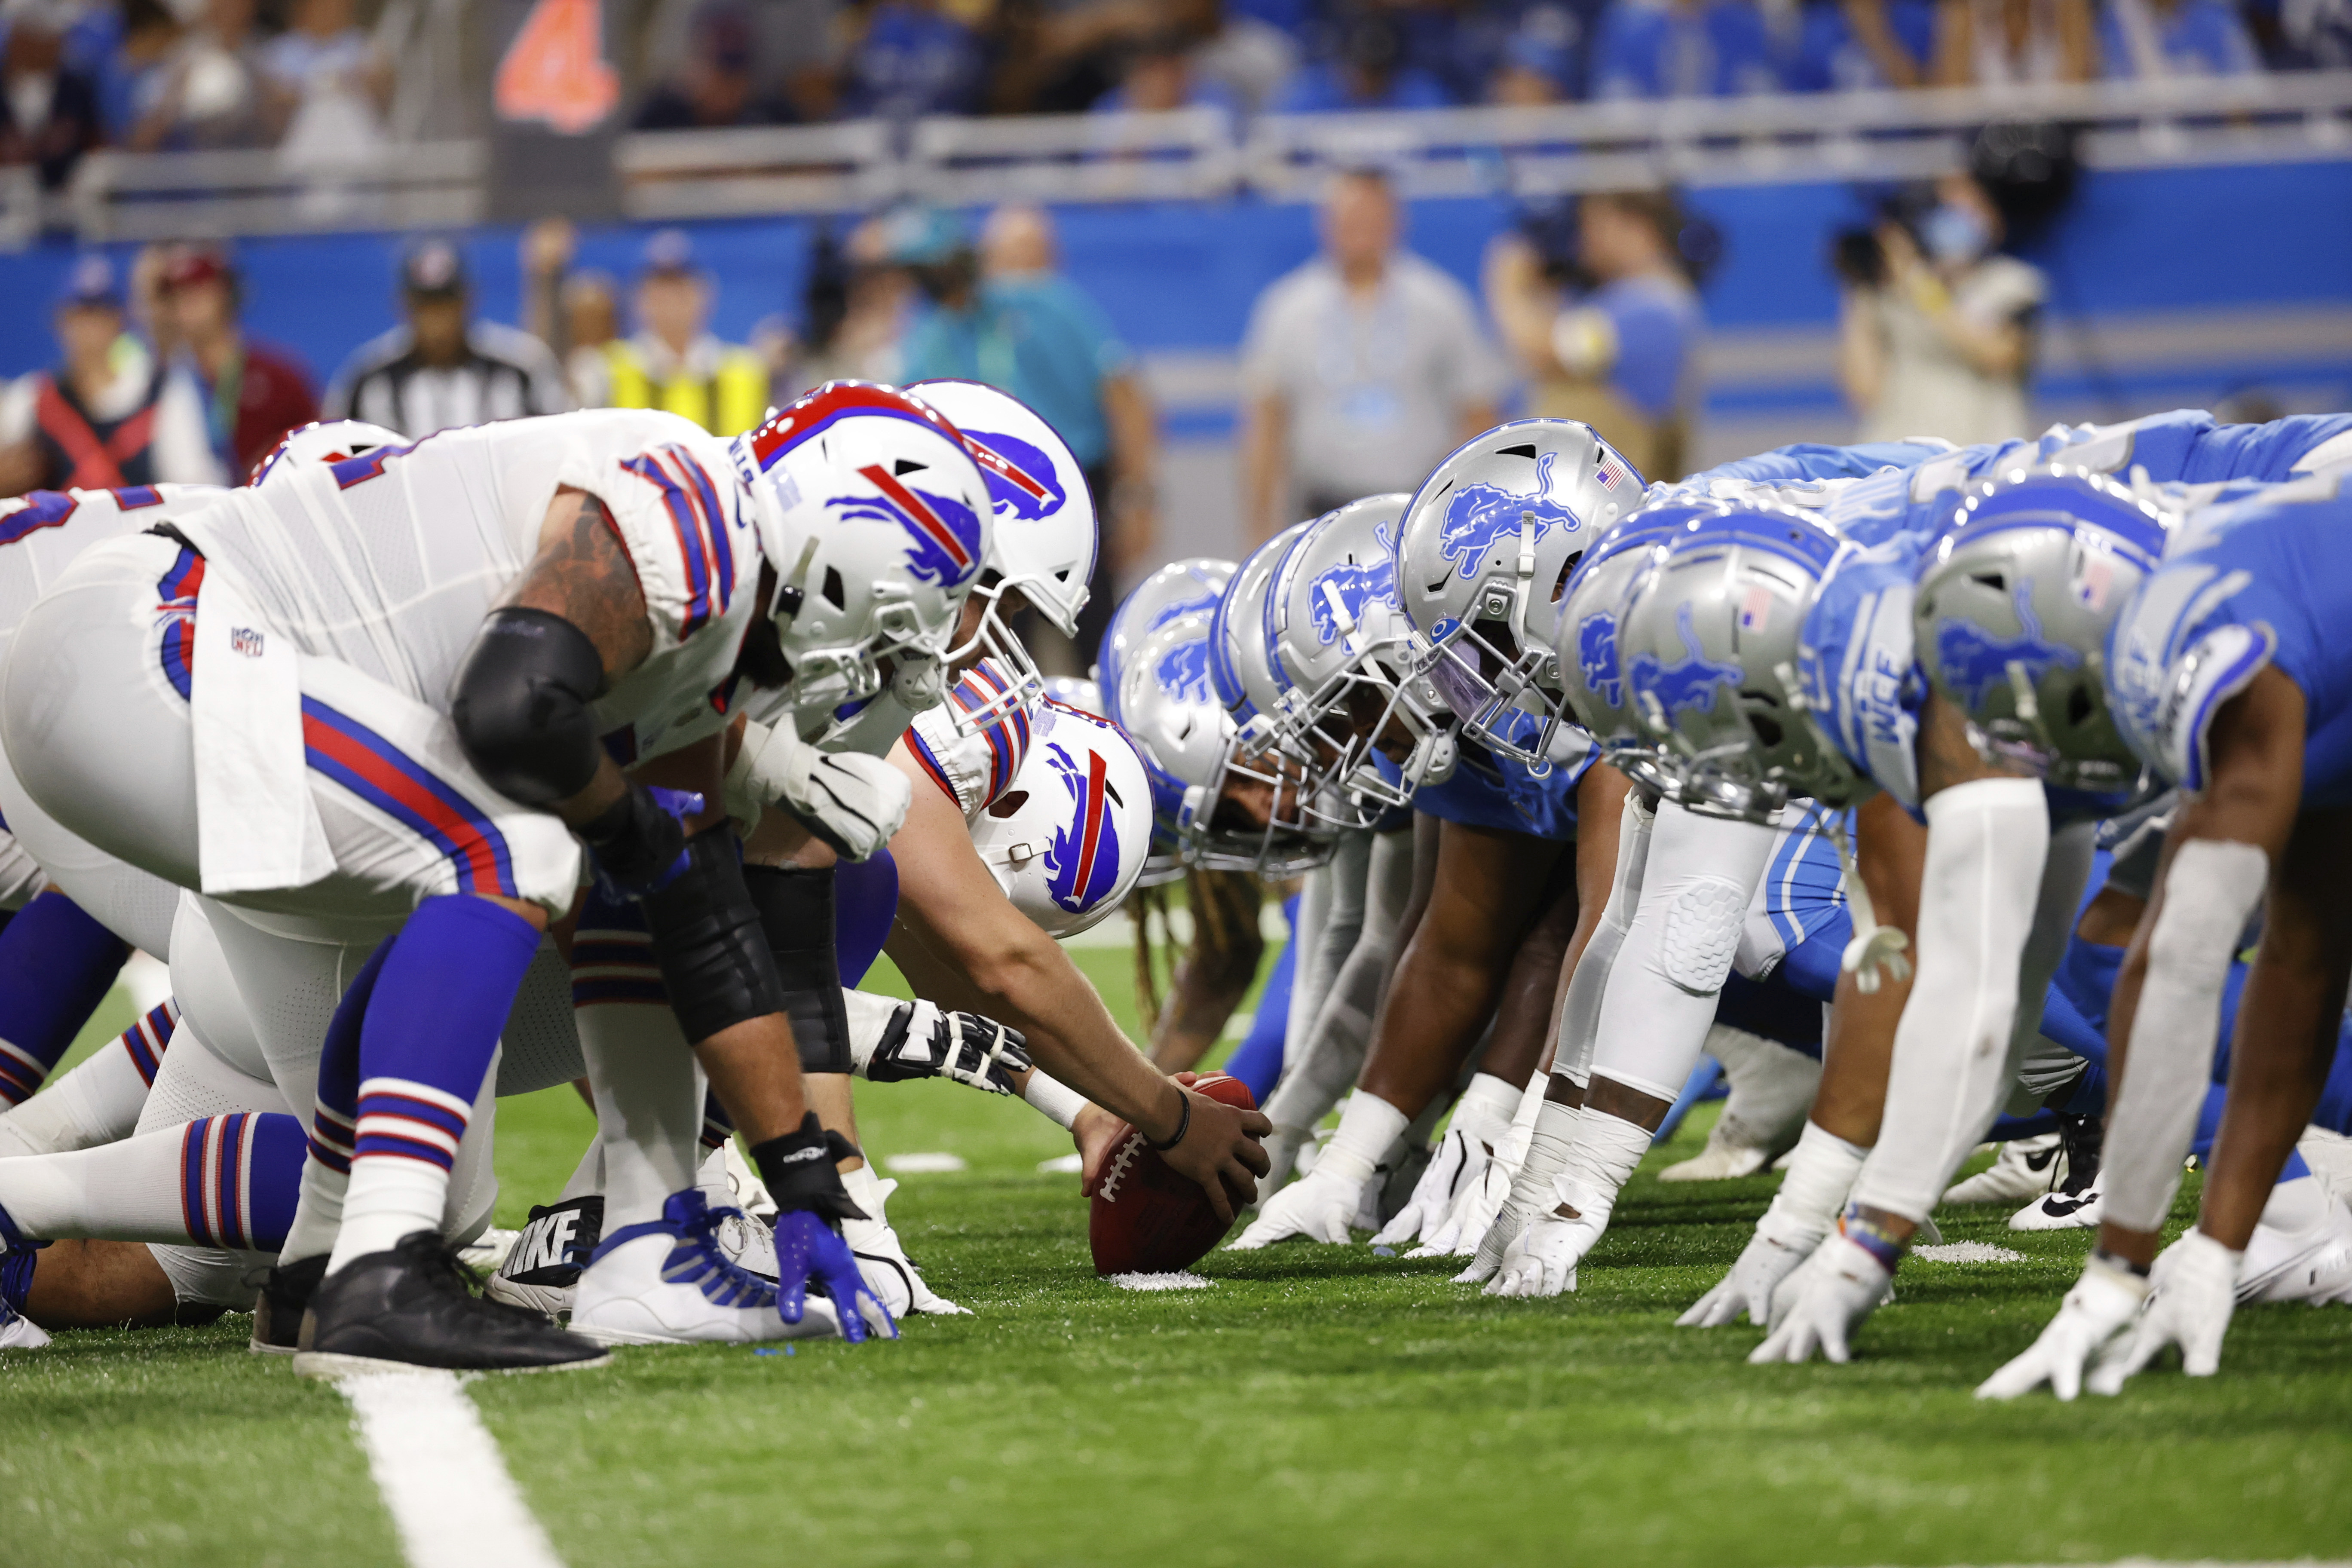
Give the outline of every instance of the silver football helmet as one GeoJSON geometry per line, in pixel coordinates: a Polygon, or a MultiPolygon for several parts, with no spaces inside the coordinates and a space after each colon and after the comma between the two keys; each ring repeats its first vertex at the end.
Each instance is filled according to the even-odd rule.
{"type": "Polygon", "coordinates": [[[1571,574],[1559,619],[1557,652],[1569,713],[1589,731],[1611,764],[1650,788],[1670,795],[1677,784],[1672,768],[1664,766],[1633,702],[1621,654],[1627,605],[1665,553],[1665,546],[1698,518],[1718,510],[1686,494],[1675,494],[1663,503],[1651,505],[1609,529],[1586,551],[1571,574]]]}
{"type": "Polygon", "coordinates": [[[1209,669],[1213,622],[1210,614],[1193,610],[1161,622],[1139,637],[1114,643],[1107,637],[1097,672],[1107,716],[1134,742],[1144,768],[1152,807],[1151,848],[1139,885],[1156,886],[1182,875],[1185,864],[1179,855],[1179,826],[1189,793],[1210,784],[1224,752],[1231,721],[1215,694],[1209,669]]]}
{"type": "Polygon", "coordinates": [[[1766,822],[1794,795],[1841,805],[1862,790],[1853,769],[1806,720],[1796,676],[1801,631],[1810,601],[1836,550],[1836,537],[1807,512],[1762,506],[1710,504],[1679,529],[1630,601],[1618,638],[1631,703],[1676,782],[1681,804],[1702,814],[1766,822]]]}
{"type": "Polygon", "coordinates": [[[2112,718],[2105,689],[2105,653],[2109,632],[2122,608],[2161,560],[2174,516],[2153,490],[2143,492],[2094,470],[2063,463],[2007,474],[1974,488],[1921,567],[1913,610],[1918,658],[1935,691],[1966,715],[1971,741],[1982,755],[2023,763],[2058,787],[2110,793],[2133,786],[2142,767],[2112,718]]]}
{"type": "Polygon", "coordinates": [[[1225,587],[1237,569],[1235,562],[1198,556],[1178,560],[1156,569],[1121,600],[1107,624],[1097,658],[1106,665],[1113,653],[1128,651],[1147,634],[1186,614],[1213,616],[1225,587]]]}
{"type": "Polygon", "coordinates": [[[1286,743],[1338,787],[1309,792],[1305,808],[1310,815],[1337,810],[1336,827],[1369,826],[1389,809],[1408,805],[1422,784],[1442,783],[1454,768],[1453,716],[1426,674],[1419,672],[1411,630],[1395,601],[1393,535],[1409,498],[1393,494],[1360,499],[1313,521],[1283,556],[1270,585],[1265,626],[1271,670],[1280,687],[1270,713],[1286,743]]]}
{"type": "Polygon", "coordinates": [[[1541,773],[1549,768],[1554,731],[1561,721],[1559,615],[1571,569],[1580,552],[1643,497],[1643,477],[1586,425],[1568,420],[1529,418],[1499,426],[1457,449],[1433,470],[1410,502],[1397,541],[1397,591],[1407,619],[1426,644],[1429,673],[1471,739],[1541,773]]]}

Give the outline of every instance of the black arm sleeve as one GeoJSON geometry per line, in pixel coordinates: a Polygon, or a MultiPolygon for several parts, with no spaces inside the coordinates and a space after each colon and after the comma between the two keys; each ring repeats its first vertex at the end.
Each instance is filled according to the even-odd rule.
{"type": "Polygon", "coordinates": [[[492,787],[523,805],[546,807],[580,793],[595,775],[601,752],[591,705],[605,687],[601,657],[586,635],[560,616],[540,609],[507,607],[492,611],[466,656],[451,688],[451,717],[468,760],[492,787]]]}
{"type": "Polygon", "coordinates": [[[834,868],[813,868],[746,866],[744,877],[782,985],[803,1073],[847,1075],[853,1068],[836,948],[836,923],[834,868]]]}
{"type": "Polygon", "coordinates": [[[678,1022],[689,1044],[698,1044],[735,1025],[787,1010],[756,909],[747,889],[733,833],[722,824],[686,841],[686,866],[664,885],[644,894],[641,900],[657,966],[678,1022]]]}

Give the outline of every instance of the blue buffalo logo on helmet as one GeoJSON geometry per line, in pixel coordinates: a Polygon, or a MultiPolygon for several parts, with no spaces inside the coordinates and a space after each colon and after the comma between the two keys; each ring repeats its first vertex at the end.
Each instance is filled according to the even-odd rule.
{"type": "Polygon", "coordinates": [[[2011,664],[2023,666],[2028,682],[2034,683],[2052,667],[2073,669],[2082,663],[2082,654],[2070,647],[2046,641],[2031,603],[2032,579],[2021,579],[2012,594],[2022,633],[2015,638],[1999,637],[1969,619],[1952,619],[1942,624],[1937,631],[1937,651],[1941,676],[1964,710],[1979,710],[1990,689],[2008,685],[2011,664]]]}
{"type": "Polygon", "coordinates": [[[1186,642],[1172,648],[1160,659],[1153,674],[1160,688],[1177,701],[1206,703],[1213,700],[1210,663],[1211,649],[1207,642],[1186,642]]]}
{"type": "Polygon", "coordinates": [[[1676,609],[1676,628],[1685,650],[1685,658],[1669,666],[1649,653],[1638,656],[1631,662],[1630,678],[1637,689],[1650,692],[1669,717],[1686,709],[1709,709],[1716,700],[1717,689],[1726,684],[1737,688],[1745,673],[1738,664],[1707,660],[1693,626],[1691,608],[1686,603],[1676,609]]]}
{"type": "Polygon", "coordinates": [[[1551,475],[1559,454],[1549,452],[1538,458],[1537,489],[1531,493],[1514,492],[1483,481],[1465,484],[1448,499],[1439,537],[1441,552],[1448,563],[1458,563],[1463,578],[1475,576],[1483,559],[1499,540],[1518,538],[1524,518],[1538,538],[1557,526],[1572,531],[1581,526],[1581,520],[1565,505],[1550,498],[1551,475]]]}
{"type": "Polygon", "coordinates": [[[909,574],[949,590],[963,584],[977,574],[983,552],[981,520],[974,511],[950,497],[911,488],[878,464],[869,464],[857,470],[879,493],[876,496],[833,497],[829,503],[843,519],[897,522],[914,542],[907,558],[909,574]]]}
{"type": "Polygon", "coordinates": [[[1053,461],[1042,448],[1008,434],[965,429],[966,446],[985,479],[997,517],[1035,521],[1052,516],[1067,502],[1067,491],[1056,477],[1053,461]]]}
{"type": "Polygon", "coordinates": [[[1061,744],[1049,741],[1045,748],[1047,760],[1071,797],[1071,815],[1058,822],[1045,857],[1049,891],[1058,907],[1074,913],[1083,912],[1112,890],[1118,880],[1120,860],[1116,827],[1108,808],[1108,763],[1098,751],[1085,749],[1083,763],[1061,744]]]}
{"type": "Polygon", "coordinates": [[[1344,613],[1352,626],[1360,626],[1368,604],[1395,599],[1394,556],[1384,554],[1374,565],[1343,562],[1318,575],[1310,587],[1310,611],[1313,626],[1319,644],[1328,646],[1341,635],[1340,615],[1344,613]]]}
{"type": "Polygon", "coordinates": [[[1604,612],[1586,616],[1578,626],[1579,658],[1584,684],[1612,708],[1622,707],[1622,678],[1617,642],[1618,626],[1614,614],[1604,612]]]}

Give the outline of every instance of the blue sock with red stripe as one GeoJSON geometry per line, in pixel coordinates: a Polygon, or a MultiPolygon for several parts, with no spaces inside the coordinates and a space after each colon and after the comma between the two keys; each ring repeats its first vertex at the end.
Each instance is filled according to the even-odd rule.
{"type": "Polygon", "coordinates": [[[0,931],[0,1109],[21,1102],[37,1091],[109,991],[131,949],[61,892],[51,889],[36,896],[0,931]]]}
{"type": "Polygon", "coordinates": [[[863,863],[841,862],[835,873],[835,948],[841,985],[855,989],[880,954],[895,918],[898,899],[898,876],[890,852],[885,847],[863,863]]]}
{"type": "Polygon", "coordinates": [[[299,1119],[284,1113],[240,1113],[204,1119],[181,1129],[182,1203],[190,1239],[197,1245],[278,1252],[294,1221],[306,1152],[306,1139],[299,1119]]]}
{"type": "Polygon", "coordinates": [[[360,1033],[360,1071],[350,1179],[330,1273],[362,1257],[387,1250],[415,1230],[439,1228],[446,1210],[449,1174],[517,994],[538,947],[540,933],[530,922],[483,898],[450,894],[423,901],[382,956],[366,1000],[360,1033]]]}

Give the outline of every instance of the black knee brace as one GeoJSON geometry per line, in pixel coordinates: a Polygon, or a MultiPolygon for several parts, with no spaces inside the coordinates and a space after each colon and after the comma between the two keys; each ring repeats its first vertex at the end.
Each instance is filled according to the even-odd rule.
{"type": "Polygon", "coordinates": [[[848,1075],[852,1070],[850,1041],[836,952],[836,920],[834,869],[746,866],[743,872],[785,995],[785,1011],[791,1021],[803,1073],[848,1075]]]}
{"type": "Polygon", "coordinates": [[[687,840],[686,867],[667,884],[644,895],[641,904],[666,991],[688,1044],[698,1044],[741,1022],[785,1011],[784,995],[764,948],[759,916],[748,893],[733,833],[722,826],[687,840]]]}

